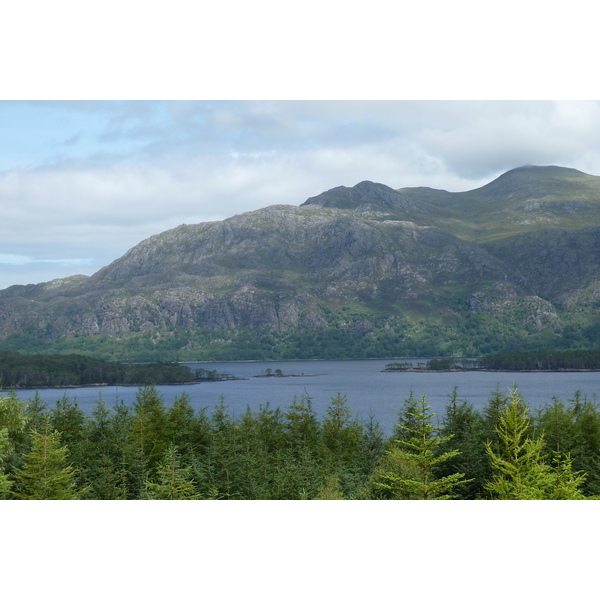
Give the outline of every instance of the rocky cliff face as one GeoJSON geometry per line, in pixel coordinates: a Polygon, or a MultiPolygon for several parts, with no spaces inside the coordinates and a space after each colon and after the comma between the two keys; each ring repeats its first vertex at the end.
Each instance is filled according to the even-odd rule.
{"type": "Polygon", "coordinates": [[[557,167],[528,167],[511,171],[481,189],[457,194],[426,188],[395,190],[383,185],[365,181],[352,188],[338,187],[306,201],[301,207],[277,205],[217,222],[183,225],[147,239],[91,277],[74,277],[38,285],[16,286],[0,292],[0,340],[22,335],[47,340],[99,336],[128,339],[145,334],[168,336],[180,331],[228,332],[246,330],[275,333],[320,331],[342,323],[339,311],[351,309],[362,316],[351,323],[357,331],[377,335],[377,327],[389,327],[394,318],[451,320],[458,314],[502,314],[518,306],[524,322],[560,333],[559,309],[594,302],[600,298],[600,178],[557,167]]]}

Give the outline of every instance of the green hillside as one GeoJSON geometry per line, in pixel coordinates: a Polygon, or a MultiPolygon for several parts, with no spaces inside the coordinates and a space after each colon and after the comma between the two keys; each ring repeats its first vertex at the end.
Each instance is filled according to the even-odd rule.
{"type": "Polygon", "coordinates": [[[424,187],[393,189],[383,184],[364,181],[351,188],[340,186],[308,199],[302,206],[276,205],[215,222],[183,225],[148,238],[90,277],[78,276],[36,285],[16,286],[0,291],[0,349],[23,352],[79,352],[113,360],[175,360],[392,357],[468,355],[543,349],[594,348],[600,329],[600,178],[567,168],[526,166],[511,170],[479,189],[455,193],[424,187]]]}

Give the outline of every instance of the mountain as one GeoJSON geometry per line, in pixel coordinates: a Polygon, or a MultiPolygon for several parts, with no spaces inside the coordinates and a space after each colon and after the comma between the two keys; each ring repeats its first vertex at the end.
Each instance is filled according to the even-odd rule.
{"type": "Polygon", "coordinates": [[[183,225],[146,239],[91,277],[76,276],[37,285],[15,286],[0,291],[0,349],[26,351],[77,351],[105,358],[191,360],[271,358],[329,358],[378,356],[470,354],[540,348],[594,347],[600,327],[600,178],[560,166],[526,166],[511,170],[479,189],[456,193],[424,187],[396,189],[366,180],[351,188],[339,186],[309,199],[300,206],[274,205],[217,222],[183,225]]]}

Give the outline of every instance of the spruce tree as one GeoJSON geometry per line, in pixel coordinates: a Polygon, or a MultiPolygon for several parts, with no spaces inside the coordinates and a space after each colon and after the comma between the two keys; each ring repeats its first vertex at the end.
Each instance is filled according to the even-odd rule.
{"type": "Polygon", "coordinates": [[[438,435],[442,428],[431,425],[431,421],[435,414],[430,412],[430,408],[423,393],[418,401],[412,401],[405,404],[406,415],[402,415],[401,426],[405,433],[402,438],[395,440],[395,446],[388,452],[388,456],[393,456],[398,470],[384,472],[379,474],[380,480],[373,483],[377,486],[389,491],[397,498],[406,499],[449,499],[455,497],[450,493],[459,483],[466,483],[464,473],[454,473],[438,478],[435,474],[435,467],[459,454],[458,449],[440,453],[440,446],[451,437],[438,435]]]}
{"type": "Polygon", "coordinates": [[[497,499],[529,499],[533,500],[550,499],[580,499],[584,497],[580,489],[584,479],[584,475],[572,472],[570,457],[558,461],[554,468],[543,460],[544,438],[530,438],[530,421],[528,415],[528,408],[514,386],[510,392],[507,405],[501,413],[497,430],[499,443],[496,451],[488,441],[487,449],[494,475],[484,487],[497,499]]]}
{"type": "Polygon", "coordinates": [[[15,395],[14,391],[10,391],[8,395],[0,397],[0,429],[7,429],[10,442],[14,447],[20,447],[27,441],[27,432],[30,426],[30,423],[24,403],[15,395]]]}
{"type": "Polygon", "coordinates": [[[340,463],[348,463],[353,459],[360,446],[362,429],[359,423],[351,417],[351,412],[347,405],[347,397],[339,393],[330,399],[330,403],[326,410],[326,415],[323,420],[322,429],[322,438],[329,455],[329,460],[335,464],[340,463]]]}
{"type": "Polygon", "coordinates": [[[210,487],[218,490],[220,497],[229,499],[238,498],[236,484],[238,446],[239,442],[235,423],[222,396],[219,403],[215,408],[211,416],[211,423],[212,427],[211,440],[207,455],[210,471],[210,487]]]}
{"type": "Polygon", "coordinates": [[[585,398],[581,399],[580,395],[576,393],[576,399],[571,408],[573,421],[574,441],[570,451],[574,469],[585,471],[587,475],[583,488],[585,495],[600,495],[600,413],[596,402],[585,398]]]}
{"type": "Polygon", "coordinates": [[[344,495],[340,487],[339,475],[334,474],[330,474],[325,477],[324,482],[314,499],[317,500],[344,500],[344,495]]]}
{"type": "Polygon", "coordinates": [[[12,486],[12,482],[6,473],[4,464],[6,459],[10,452],[10,448],[8,436],[8,428],[0,429],[0,499],[6,499],[12,486]]]}
{"type": "Polygon", "coordinates": [[[191,404],[190,398],[187,393],[183,393],[175,397],[173,405],[167,410],[166,417],[166,422],[167,438],[171,444],[175,444],[183,456],[190,455],[194,447],[193,435],[195,422],[194,410],[191,404]]]}
{"type": "Polygon", "coordinates": [[[47,405],[42,399],[38,391],[36,391],[33,397],[28,399],[25,410],[28,421],[29,428],[34,429],[39,429],[42,425],[44,416],[44,412],[47,407],[47,405]]]}
{"type": "Polygon", "coordinates": [[[181,464],[181,458],[176,446],[174,444],[170,444],[165,452],[163,459],[158,466],[155,481],[147,483],[146,499],[167,500],[192,500],[200,497],[196,489],[195,484],[191,476],[191,467],[183,467],[181,464]]]}
{"type": "Polygon", "coordinates": [[[154,385],[150,385],[140,388],[137,393],[133,411],[133,433],[139,456],[139,460],[146,464],[151,473],[163,456],[168,444],[167,438],[168,432],[165,426],[166,412],[163,399],[154,385]]]}
{"type": "Polygon", "coordinates": [[[23,468],[16,471],[13,495],[18,499],[47,500],[64,500],[79,499],[84,491],[76,489],[76,472],[67,462],[68,451],[67,447],[61,444],[60,432],[51,431],[47,419],[41,431],[32,431],[32,449],[25,457],[23,468]]]}
{"type": "Polygon", "coordinates": [[[485,445],[482,441],[480,436],[482,417],[467,400],[459,400],[457,389],[455,387],[446,405],[443,419],[441,432],[445,439],[439,446],[439,452],[458,450],[459,452],[444,462],[438,464],[434,470],[437,476],[444,476],[462,471],[469,480],[467,483],[458,484],[454,492],[462,499],[475,499],[482,493],[483,489],[482,475],[485,471],[488,459],[485,453],[485,445]]]}
{"type": "Polygon", "coordinates": [[[281,454],[281,462],[275,477],[275,490],[278,498],[285,499],[306,499],[313,498],[318,492],[323,482],[324,472],[323,458],[324,448],[322,443],[321,426],[312,407],[311,398],[305,394],[299,400],[296,396],[285,414],[285,435],[286,445],[285,449],[281,454]]]}
{"type": "Polygon", "coordinates": [[[123,485],[123,474],[121,470],[123,447],[121,447],[115,435],[114,424],[115,415],[111,409],[107,407],[100,394],[91,413],[91,418],[86,420],[85,441],[81,443],[82,451],[82,472],[81,481],[90,487],[92,498],[102,500],[125,499],[127,495],[126,489],[123,485]]]}

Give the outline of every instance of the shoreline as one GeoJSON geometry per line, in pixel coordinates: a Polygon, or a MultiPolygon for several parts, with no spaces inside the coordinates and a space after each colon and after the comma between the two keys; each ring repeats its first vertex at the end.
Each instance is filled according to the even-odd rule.
{"type": "Polygon", "coordinates": [[[158,386],[196,385],[205,382],[195,381],[190,382],[149,384],[149,383],[140,384],[138,383],[125,384],[121,383],[104,383],[84,384],[74,385],[52,386],[15,386],[6,388],[6,389],[23,390],[41,390],[64,389],[77,389],[82,388],[105,387],[146,387],[151,385],[158,386]]]}
{"type": "Polygon", "coordinates": [[[442,373],[465,372],[476,372],[499,373],[568,373],[591,372],[600,372],[600,369],[541,369],[537,370],[523,369],[456,369],[422,369],[408,368],[406,369],[384,369],[379,372],[386,373],[442,373]]]}

